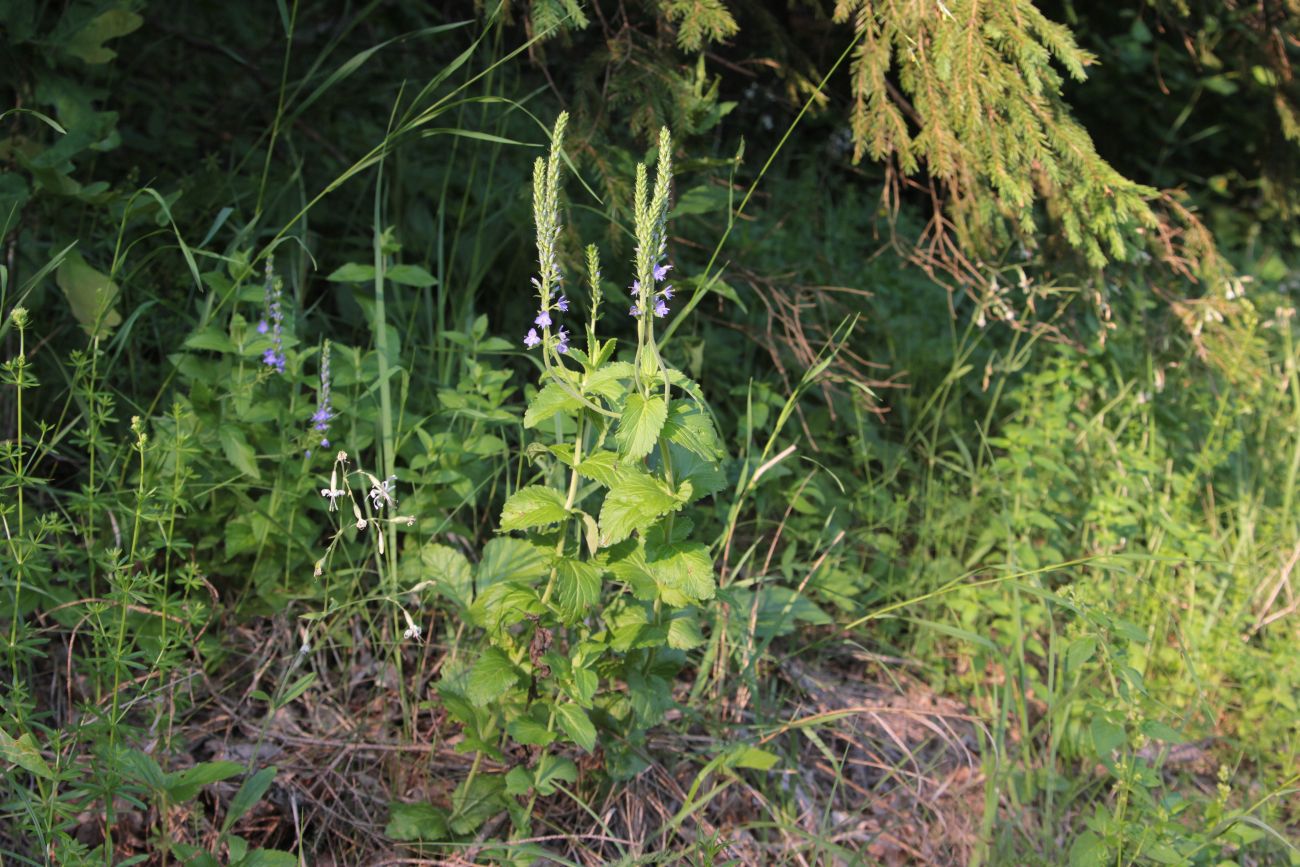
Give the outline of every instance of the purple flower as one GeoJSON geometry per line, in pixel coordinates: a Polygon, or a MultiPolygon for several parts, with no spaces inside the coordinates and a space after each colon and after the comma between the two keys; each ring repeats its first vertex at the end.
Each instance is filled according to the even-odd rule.
{"type": "Polygon", "coordinates": [[[674,292],[672,285],[665,285],[663,289],[660,292],[661,296],[666,300],[670,300],[673,298],[674,292]]]}
{"type": "Polygon", "coordinates": [[[656,282],[662,282],[665,278],[667,274],[672,268],[672,264],[668,264],[664,265],[657,265],[653,270],[653,277],[656,282]]]}
{"type": "Polygon", "coordinates": [[[556,351],[561,354],[567,353],[569,349],[569,333],[565,328],[561,327],[558,332],[556,347],[556,351]]]}
{"type": "Polygon", "coordinates": [[[557,309],[561,312],[567,312],[569,309],[569,303],[566,296],[561,295],[556,303],[557,309]]]}
{"type": "Polygon", "coordinates": [[[641,309],[639,305],[633,304],[629,311],[629,316],[637,317],[641,315],[641,309]]]}
{"type": "Polygon", "coordinates": [[[283,332],[282,283],[274,274],[272,262],[268,259],[266,269],[266,279],[264,293],[264,316],[258,327],[259,333],[265,334],[269,329],[273,346],[263,352],[263,363],[280,373],[285,373],[285,356],[283,350],[283,332]]]}
{"type": "Polygon", "coordinates": [[[530,349],[540,344],[542,339],[539,337],[535,328],[530,328],[524,340],[524,345],[530,349]]]}
{"type": "Polygon", "coordinates": [[[534,321],[536,326],[545,328],[551,325],[552,321],[549,312],[544,309],[539,312],[534,321]]]}
{"type": "Polygon", "coordinates": [[[329,439],[325,436],[335,415],[332,410],[331,391],[330,346],[328,340],[323,345],[321,353],[320,382],[317,403],[317,407],[311,417],[312,429],[323,436],[320,441],[321,447],[329,447],[329,439]]]}
{"type": "Polygon", "coordinates": [[[657,301],[653,311],[656,317],[665,317],[669,311],[669,309],[664,299],[660,298],[657,301]]]}
{"type": "Polygon", "coordinates": [[[630,290],[634,293],[639,293],[641,288],[640,283],[638,278],[631,285],[630,290]]]}

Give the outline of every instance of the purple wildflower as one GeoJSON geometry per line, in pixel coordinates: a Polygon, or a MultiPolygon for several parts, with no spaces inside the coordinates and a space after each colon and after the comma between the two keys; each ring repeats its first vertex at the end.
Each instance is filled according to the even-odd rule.
{"type": "Polygon", "coordinates": [[[271,332],[272,347],[263,352],[263,363],[283,374],[285,370],[285,356],[283,350],[283,332],[282,283],[274,274],[272,262],[268,260],[266,268],[266,277],[264,301],[265,311],[264,317],[258,328],[259,333],[271,332]]]}
{"type": "Polygon", "coordinates": [[[542,309],[536,317],[534,321],[537,326],[545,328],[551,325],[552,321],[549,313],[546,309],[542,309]]]}
{"type": "Polygon", "coordinates": [[[641,288],[640,283],[638,278],[631,285],[630,290],[634,293],[639,293],[641,288]]]}
{"type": "Polygon", "coordinates": [[[561,312],[567,312],[569,309],[569,303],[566,296],[561,295],[557,301],[556,304],[557,309],[561,312]]]}
{"type": "Polygon", "coordinates": [[[567,353],[569,349],[569,332],[561,326],[557,336],[556,351],[561,354],[567,353]]]}
{"type": "Polygon", "coordinates": [[[641,315],[641,307],[637,304],[632,304],[629,313],[630,316],[637,317],[641,315]]]}
{"type": "Polygon", "coordinates": [[[328,448],[329,440],[325,435],[328,431],[330,422],[335,415],[332,410],[331,395],[330,348],[330,341],[325,341],[322,348],[320,374],[320,388],[318,394],[317,408],[311,418],[313,430],[321,434],[320,446],[328,448]]]}
{"type": "Polygon", "coordinates": [[[667,315],[669,309],[663,298],[658,298],[654,310],[655,316],[661,318],[667,315]]]}
{"type": "Polygon", "coordinates": [[[542,339],[539,337],[535,328],[530,328],[524,340],[524,345],[530,349],[540,344],[542,339]]]}
{"type": "Polygon", "coordinates": [[[658,265],[653,268],[653,277],[656,282],[662,282],[665,278],[667,274],[672,268],[672,264],[668,264],[664,265],[658,265]]]}
{"type": "Polygon", "coordinates": [[[673,298],[674,292],[673,288],[670,284],[664,286],[664,288],[659,292],[663,299],[670,300],[673,298]]]}

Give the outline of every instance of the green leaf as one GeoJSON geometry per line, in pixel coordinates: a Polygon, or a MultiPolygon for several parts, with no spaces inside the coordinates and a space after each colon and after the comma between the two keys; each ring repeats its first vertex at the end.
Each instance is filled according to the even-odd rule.
{"type": "Polygon", "coordinates": [[[557,783],[563,782],[572,783],[577,780],[577,767],[570,759],[545,753],[540,758],[534,772],[533,787],[537,790],[538,794],[545,797],[554,794],[557,783]]]}
{"type": "Polygon", "coordinates": [[[61,49],[89,64],[101,64],[108,63],[116,57],[116,52],[104,46],[106,41],[132,33],[143,24],[142,16],[126,9],[117,8],[106,11],[92,19],[62,43],[61,49]]]}
{"type": "Polygon", "coordinates": [[[674,400],[670,408],[661,434],[671,442],[708,461],[715,462],[722,457],[723,453],[712,419],[692,402],[681,400],[674,400]]]}
{"type": "Polygon", "coordinates": [[[1102,839],[1095,832],[1088,830],[1076,837],[1069,850],[1069,867],[1101,867],[1109,861],[1108,851],[1102,839]]]}
{"type": "Polygon", "coordinates": [[[779,757],[775,754],[752,745],[741,744],[729,749],[723,762],[724,767],[739,768],[745,768],[764,771],[769,770],[779,762],[779,757]]]}
{"type": "Polygon", "coordinates": [[[480,593],[494,584],[511,581],[525,581],[539,577],[548,571],[550,553],[525,539],[513,537],[496,537],[485,544],[475,571],[477,586],[480,593]]]}
{"type": "Polygon", "coordinates": [[[719,186],[697,186],[682,194],[670,214],[670,220],[681,216],[705,214],[728,209],[731,193],[727,188],[719,186]]]}
{"type": "Polygon", "coordinates": [[[385,272],[385,277],[390,281],[397,284],[422,288],[428,288],[436,285],[437,281],[427,270],[420,266],[407,264],[400,264],[389,267],[385,272]]]}
{"type": "Polygon", "coordinates": [[[106,275],[90,266],[78,252],[74,250],[68,252],[62,263],[56,271],[55,280],[67,299],[75,318],[88,336],[104,338],[122,322],[122,317],[113,306],[119,291],[118,285],[106,275]]]}
{"type": "Polygon", "coordinates": [[[1123,726],[1114,723],[1100,715],[1093,718],[1089,726],[1091,738],[1097,754],[1102,758],[1109,758],[1112,752],[1124,746],[1127,740],[1126,734],[1123,726]]]}
{"type": "Polygon", "coordinates": [[[606,487],[612,487],[618,477],[618,463],[619,457],[617,453],[609,450],[600,450],[592,453],[578,462],[576,469],[581,476],[588,478],[606,487]]]}
{"type": "Polygon", "coordinates": [[[427,580],[436,582],[437,592],[466,609],[471,603],[473,584],[472,567],[463,553],[449,546],[436,543],[427,543],[421,548],[418,560],[407,557],[402,561],[403,579],[411,585],[427,580]]]}
{"type": "Polygon", "coordinates": [[[337,269],[325,279],[331,282],[368,283],[373,283],[375,276],[375,270],[372,264],[348,263],[337,269]]]}
{"type": "Polygon", "coordinates": [[[221,833],[225,833],[256,804],[260,801],[271,784],[277,772],[275,765],[263,769],[245,781],[229,804],[221,829],[221,833]]]}
{"type": "Polygon", "coordinates": [[[517,684],[521,673],[505,652],[495,647],[488,647],[476,662],[471,670],[466,689],[466,697],[476,706],[483,707],[503,695],[517,684]]]}
{"type": "Polygon", "coordinates": [[[544,486],[534,485],[519,489],[507,500],[503,508],[500,524],[501,531],[522,530],[552,524],[563,520],[567,514],[563,497],[558,491],[544,486]]]}
{"type": "Polygon", "coordinates": [[[298,857],[292,853],[276,850],[258,848],[250,851],[231,867],[298,867],[299,863],[298,857]]]}
{"type": "Polygon", "coordinates": [[[447,840],[447,811],[439,809],[430,803],[399,803],[395,801],[389,804],[389,822],[383,830],[383,834],[390,840],[405,842],[416,840],[447,840]]]}
{"type": "Polygon", "coordinates": [[[1066,649],[1066,670],[1072,673],[1077,673],[1080,669],[1095,653],[1098,646],[1098,640],[1096,636],[1086,635],[1072,641],[1066,649]]]}
{"type": "Polygon", "coordinates": [[[4,729],[0,729],[0,761],[16,765],[39,777],[49,780],[55,779],[55,775],[42,756],[31,733],[25,733],[14,739],[4,729]]]}
{"type": "Polygon", "coordinates": [[[607,547],[625,539],[635,530],[644,529],[666,514],[679,508],[682,504],[675,493],[663,482],[639,470],[624,470],[606,495],[599,517],[602,547],[607,547]]]}
{"type": "Polygon", "coordinates": [[[222,424],[218,430],[218,438],[228,461],[237,469],[244,474],[254,479],[260,479],[260,473],[257,466],[255,452],[247,441],[241,428],[228,424],[222,424]]]}
{"type": "Polygon", "coordinates": [[[524,419],[524,428],[533,428],[560,412],[572,412],[582,406],[581,402],[557,382],[550,382],[537,392],[529,403],[524,419]]]}
{"type": "Polygon", "coordinates": [[[601,571],[590,563],[565,557],[557,563],[557,584],[558,600],[561,608],[571,619],[591,610],[600,601],[601,581],[601,571]]]}
{"type": "Polygon", "coordinates": [[[648,555],[646,566],[658,585],[665,602],[676,607],[694,603],[713,598],[716,588],[713,565],[707,546],[692,541],[661,546],[648,555]]]}
{"type": "Polygon", "coordinates": [[[653,450],[667,417],[667,406],[662,396],[655,394],[647,399],[638,393],[633,393],[627,398],[615,436],[621,458],[629,460],[640,460],[653,450]]]}
{"type": "Polygon", "coordinates": [[[506,728],[510,736],[519,744],[537,746],[547,746],[555,740],[555,733],[547,729],[546,726],[528,716],[522,716],[511,721],[506,728]]]}
{"type": "Polygon", "coordinates": [[[485,821],[500,812],[505,806],[502,796],[505,788],[505,776],[498,774],[480,774],[466,780],[452,795],[452,812],[449,823],[452,831],[457,834],[464,835],[472,833],[485,821]]]}
{"type": "Polygon", "coordinates": [[[238,350],[227,334],[215,328],[206,328],[189,335],[182,346],[188,349],[207,350],[225,354],[233,354],[238,350]]]}
{"type": "Polygon", "coordinates": [[[588,753],[592,752],[595,747],[597,734],[586,710],[576,704],[565,704],[556,706],[556,718],[561,728],[572,741],[588,753]]]}
{"type": "Polygon", "coordinates": [[[694,615],[688,612],[683,616],[674,617],[669,623],[668,638],[669,647],[679,650],[690,650],[703,644],[706,640],[694,615]]]}
{"type": "Polygon", "coordinates": [[[244,764],[230,761],[215,761],[202,763],[186,770],[166,775],[164,787],[170,799],[175,803],[182,803],[193,799],[198,793],[202,786],[227,779],[244,771],[244,764]]]}

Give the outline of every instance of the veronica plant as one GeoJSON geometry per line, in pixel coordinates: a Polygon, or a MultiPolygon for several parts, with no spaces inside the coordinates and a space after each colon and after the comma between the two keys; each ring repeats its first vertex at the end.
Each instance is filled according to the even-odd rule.
{"type": "Polygon", "coordinates": [[[670,208],[671,142],[668,130],[661,131],[653,184],[644,165],[638,168],[634,201],[636,244],[630,311],[636,325],[636,345],[616,359],[616,340],[598,338],[603,298],[599,256],[595,246],[586,248],[586,281],[591,294],[582,348],[563,320],[572,313],[559,253],[561,148],[566,115],[556,122],[549,158],[535,163],[534,200],[539,270],[533,282],[539,309],[523,345],[540,354],[541,382],[525,413],[525,428],[547,433],[527,448],[539,481],[516,490],[504,504],[499,529],[536,555],[536,569],[494,570],[491,580],[480,579],[469,617],[487,632],[488,646],[466,672],[445,678],[440,690],[449,712],[466,726],[466,746],[501,761],[512,751],[518,762],[506,775],[470,775],[453,803],[452,828],[469,829],[474,823],[456,814],[459,804],[478,804],[499,788],[499,805],[516,811],[507,795],[547,795],[576,774],[571,744],[589,752],[602,751],[614,776],[635,774],[643,735],[673,706],[672,686],[690,651],[704,643],[698,612],[716,594],[713,563],[708,546],[691,540],[692,523],[683,507],[722,488],[721,446],[697,385],[664,362],[655,340],[656,320],[668,314],[667,216],[670,208]]]}

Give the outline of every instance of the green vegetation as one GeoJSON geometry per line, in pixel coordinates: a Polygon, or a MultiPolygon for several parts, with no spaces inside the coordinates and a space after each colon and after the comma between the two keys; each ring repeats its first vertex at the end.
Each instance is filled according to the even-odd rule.
{"type": "Polygon", "coordinates": [[[806,5],[548,0],[512,5],[76,2],[57,6],[17,0],[0,15],[7,74],[0,91],[0,865],[687,864],[1300,865],[1300,357],[1295,320],[1300,8],[1296,3],[869,1],[806,5]]]}

